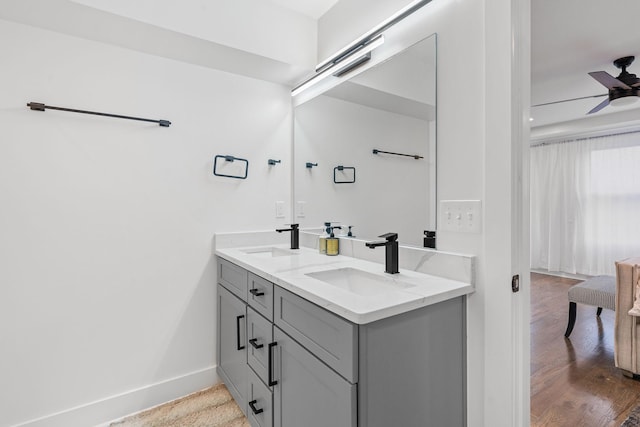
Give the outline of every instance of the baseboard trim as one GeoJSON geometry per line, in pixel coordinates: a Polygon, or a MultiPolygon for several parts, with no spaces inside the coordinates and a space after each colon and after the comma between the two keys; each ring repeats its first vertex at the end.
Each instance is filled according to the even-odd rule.
{"type": "Polygon", "coordinates": [[[585,280],[592,277],[587,275],[569,273],[557,271],[549,271],[545,269],[538,268],[536,269],[532,269],[529,271],[536,273],[554,276],[558,277],[574,279],[581,280],[585,280]]]}
{"type": "Polygon", "coordinates": [[[141,411],[178,398],[208,387],[221,382],[216,372],[216,366],[204,369],[128,391],[112,396],[15,425],[11,427],[52,427],[91,426],[102,427],[107,426],[112,422],[141,411]]]}

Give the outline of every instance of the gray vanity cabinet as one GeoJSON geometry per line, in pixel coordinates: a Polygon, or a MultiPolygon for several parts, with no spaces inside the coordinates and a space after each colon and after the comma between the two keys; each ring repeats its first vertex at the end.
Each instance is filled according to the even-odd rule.
{"type": "Polygon", "coordinates": [[[218,372],[253,427],[461,427],[466,425],[465,376],[465,297],[453,298],[363,325],[357,325],[219,257],[218,266],[218,338],[217,342],[218,372]]]}
{"type": "Polygon", "coordinates": [[[245,411],[247,400],[247,351],[246,328],[246,303],[238,298],[222,286],[218,284],[217,289],[217,344],[216,348],[218,365],[217,371],[239,406],[245,411]]]}

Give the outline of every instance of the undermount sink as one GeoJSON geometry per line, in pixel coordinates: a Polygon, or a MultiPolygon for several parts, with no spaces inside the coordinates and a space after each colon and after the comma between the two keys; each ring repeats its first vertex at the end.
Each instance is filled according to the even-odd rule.
{"type": "Polygon", "coordinates": [[[390,277],[384,277],[358,269],[347,267],[343,268],[316,272],[306,273],[306,275],[313,278],[333,286],[360,296],[371,296],[400,290],[414,287],[415,285],[402,282],[390,277]]]}
{"type": "Polygon", "coordinates": [[[253,248],[242,250],[244,253],[258,256],[267,257],[271,257],[290,256],[297,255],[300,253],[295,250],[279,248],[275,247],[259,247],[257,248],[253,248]]]}

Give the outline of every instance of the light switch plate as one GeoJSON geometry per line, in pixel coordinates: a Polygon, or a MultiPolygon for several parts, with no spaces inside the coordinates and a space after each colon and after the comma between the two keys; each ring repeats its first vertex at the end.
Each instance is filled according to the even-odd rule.
{"type": "Polygon", "coordinates": [[[276,214],[276,218],[283,218],[285,217],[284,212],[284,201],[276,201],[275,204],[276,214]]]}
{"type": "Polygon", "coordinates": [[[305,216],[305,209],[306,201],[297,201],[296,204],[296,217],[300,218],[304,218],[305,216]]]}
{"type": "Polygon", "coordinates": [[[438,230],[447,231],[473,233],[481,233],[481,200],[442,200],[440,208],[440,222],[438,225],[438,230]]]}

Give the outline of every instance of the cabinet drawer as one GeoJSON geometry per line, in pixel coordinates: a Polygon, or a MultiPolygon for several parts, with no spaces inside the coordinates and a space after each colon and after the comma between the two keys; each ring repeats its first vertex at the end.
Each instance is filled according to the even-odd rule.
{"type": "Polygon", "coordinates": [[[313,354],[353,384],[358,381],[357,360],[358,356],[357,351],[358,330],[357,326],[334,314],[288,291],[276,286],[274,292],[274,323],[293,338],[309,350],[313,354]]]}
{"type": "Polygon", "coordinates": [[[272,323],[263,317],[250,307],[247,310],[247,331],[248,353],[247,357],[248,363],[262,380],[263,382],[268,383],[269,343],[273,342],[273,330],[272,323]]]}
{"type": "Polygon", "coordinates": [[[218,266],[218,283],[222,285],[244,301],[247,302],[248,273],[245,269],[234,264],[222,258],[218,258],[217,268],[218,266]]]}
{"type": "Polygon", "coordinates": [[[248,382],[248,419],[252,427],[273,427],[273,393],[258,377],[254,372],[249,369],[248,382]]]}
{"type": "Polygon", "coordinates": [[[273,291],[274,285],[265,279],[249,272],[248,275],[248,303],[252,307],[266,318],[271,321],[273,320],[273,291]]]}

